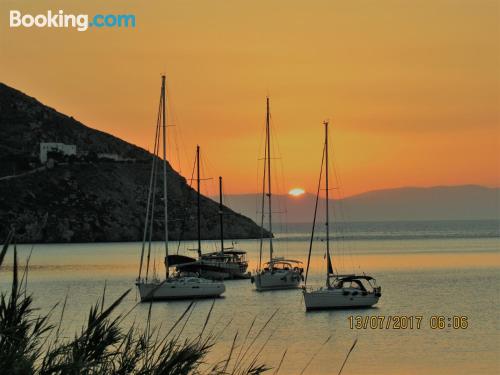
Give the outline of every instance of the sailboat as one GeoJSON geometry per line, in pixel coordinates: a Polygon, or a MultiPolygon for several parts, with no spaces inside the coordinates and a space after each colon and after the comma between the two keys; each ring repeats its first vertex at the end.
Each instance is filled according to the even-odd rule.
{"type": "Polygon", "coordinates": [[[303,293],[305,304],[307,310],[337,308],[371,307],[376,304],[381,296],[381,287],[376,285],[376,281],[372,276],[351,274],[345,275],[336,274],[332,265],[330,250],[329,219],[329,193],[328,152],[328,122],[324,121],[325,133],[325,137],[322,161],[315,206],[308,259],[303,293]],[[326,194],[325,205],[326,247],[326,259],[327,265],[326,282],[326,286],[313,290],[307,288],[307,279],[310,263],[315,224],[319,198],[323,169],[323,164],[325,164],[325,190],[326,194]]]}
{"type": "Polygon", "coordinates": [[[266,133],[264,162],[263,183],[261,210],[261,228],[264,228],[264,217],[265,199],[267,196],[268,210],[269,252],[269,261],[264,263],[264,267],[262,267],[262,259],[264,239],[264,234],[262,229],[260,240],[259,261],[258,269],[251,279],[252,283],[255,283],[256,290],[260,291],[298,288],[302,279],[303,270],[301,261],[274,256],[272,228],[272,207],[271,174],[271,149],[270,116],[270,107],[269,98],[266,98],[266,133]],[[266,181],[267,183],[267,193],[266,190],[266,181]]]}
{"type": "Polygon", "coordinates": [[[178,272],[171,274],[169,268],[186,261],[188,257],[169,255],[168,241],[169,237],[168,228],[167,166],[166,149],[167,142],[166,127],[166,100],[165,77],[163,74],[162,81],[160,103],[155,135],[155,141],[149,187],[147,205],[140,261],[139,272],[136,282],[141,301],[150,301],[180,299],[211,298],[218,297],[226,291],[223,282],[209,280],[195,275],[184,275],[178,272]],[[160,280],[156,273],[157,268],[153,267],[153,275],[149,277],[151,247],[154,219],[154,211],[156,197],[157,163],[161,163],[157,156],[160,145],[160,132],[162,136],[163,154],[162,167],[163,177],[163,207],[164,219],[165,279],[160,280]],[[148,233],[149,235],[147,258],[145,269],[145,278],[142,274],[144,258],[148,233]]]}
{"type": "Polygon", "coordinates": [[[203,277],[216,280],[229,279],[244,279],[250,276],[247,272],[248,263],[246,260],[246,251],[229,248],[225,248],[224,241],[224,219],[222,195],[222,177],[219,177],[219,210],[220,238],[221,246],[220,251],[205,253],[202,252],[201,241],[201,220],[200,161],[200,148],[198,145],[196,150],[197,188],[197,232],[198,244],[197,248],[198,256],[198,260],[192,258],[192,261],[177,265],[177,270],[188,272],[196,272],[203,277]]]}

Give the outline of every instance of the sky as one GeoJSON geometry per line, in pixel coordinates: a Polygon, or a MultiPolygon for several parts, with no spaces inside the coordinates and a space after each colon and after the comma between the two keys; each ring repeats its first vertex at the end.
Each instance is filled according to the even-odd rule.
{"type": "Polygon", "coordinates": [[[3,0],[0,5],[0,80],[91,127],[108,132],[147,149],[152,149],[161,74],[167,74],[169,113],[169,160],[185,176],[190,176],[196,144],[200,144],[207,169],[205,177],[223,176],[226,194],[258,192],[265,114],[265,97],[270,95],[275,165],[281,169],[275,173],[282,192],[297,186],[314,193],[319,172],[323,138],[322,121],[329,119],[331,126],[330,138],[337,172],[346,197],[371,190],[410,186],[474,184],[500,186],[500,10],[498,1],[472,0],[366,1],[304,0],[235,0],[67,1],[3,0]],[[11,9],[33,14],[62,9],[66,13],[127,13],[136,15],[136,27],[132,29],[90,29],[84,32],[68,29],[8,28],[8,16],[11,9]]]}

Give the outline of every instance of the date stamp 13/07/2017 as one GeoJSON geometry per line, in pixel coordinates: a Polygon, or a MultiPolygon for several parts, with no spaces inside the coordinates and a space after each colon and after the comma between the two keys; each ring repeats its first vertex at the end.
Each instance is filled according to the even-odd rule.
{"type": "Polygon", "coordinates": [[[347,319],[349,328],[355,330],[370,329],[374,330],[378,329],[407,330],[417,330],[425,328],[429,328],[435,330],[441,330],[452,329],[457,330],[469,328],[469,321],[467,316],[457,315],[450,316],[442,315],[434,315],[426,318],[422,315],[372,315],[357,315],[359,316],[350,315],[347,319]]]}

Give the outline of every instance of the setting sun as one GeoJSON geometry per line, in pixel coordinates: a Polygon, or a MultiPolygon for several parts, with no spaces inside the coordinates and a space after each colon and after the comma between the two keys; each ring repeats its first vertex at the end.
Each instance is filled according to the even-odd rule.
{"type": "Polygon", "coordinates": [[[287,193],[290,195],[296,197],[303,195],[305,192],[305,190],[301,188],[293,188],[287,193]]]}

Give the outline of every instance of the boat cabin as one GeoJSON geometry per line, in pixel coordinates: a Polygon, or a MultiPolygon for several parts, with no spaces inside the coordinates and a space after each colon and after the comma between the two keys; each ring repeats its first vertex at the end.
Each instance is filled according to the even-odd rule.
{"type": "Polygon", "coordinates": [[[247,263],[246,256],[246,251],[238,250],[225,250],[222,252],[218,252],[206,253],[202,254],[202,259],[206,260],[211,259],[209,260],[214,260],[223,263],[247,263]]]}
{"type": "Polygon", "coordinates": [[[376,281],[373,277],[369,276],[345,275],[337,275],[330,286],[335,289],[356,289],[362,292],[372,292],[377,288],[376,281]]]}
{"type": "Polygon", "coordinates": [[[279,271],[298,270],[302,274],[303,270],[302,263],[301,261],[281,258],[276,258],[272,260],[272,261],[264,263],[264,271],[279,271]]]}

